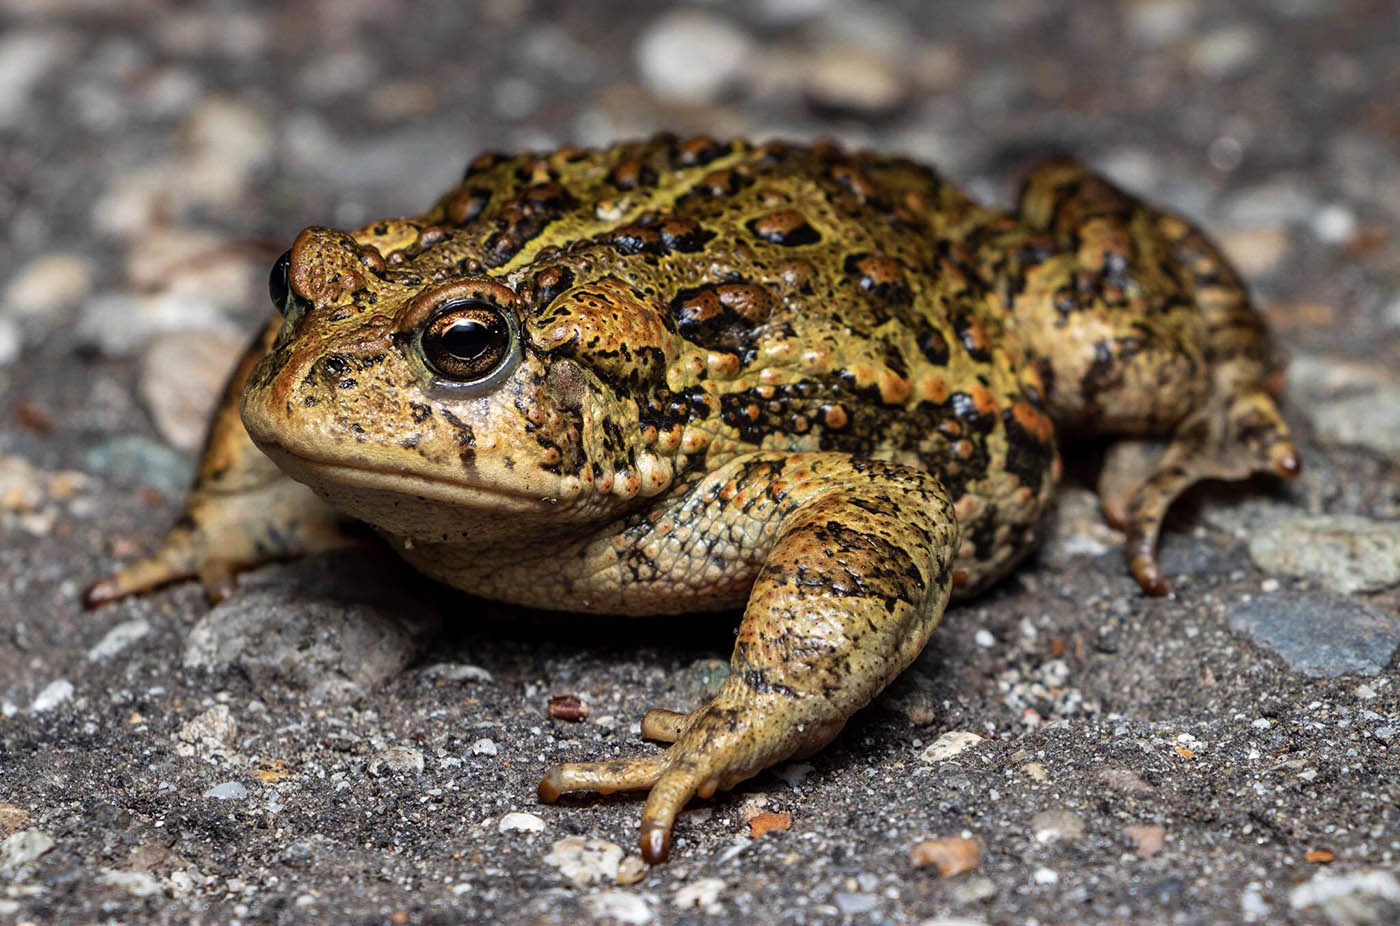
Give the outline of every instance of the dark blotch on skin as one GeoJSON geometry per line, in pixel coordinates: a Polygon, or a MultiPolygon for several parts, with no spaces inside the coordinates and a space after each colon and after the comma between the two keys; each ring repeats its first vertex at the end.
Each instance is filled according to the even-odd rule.
{"type": "Polygon", "coordinates": [[[784,246],[796,246],[813,244],[821,240],[820,234],[810,225],[803,214],[795,210],[785,209],[775,211],[749,221],[746,227],[759,239],[769,243],[784,246]]]}

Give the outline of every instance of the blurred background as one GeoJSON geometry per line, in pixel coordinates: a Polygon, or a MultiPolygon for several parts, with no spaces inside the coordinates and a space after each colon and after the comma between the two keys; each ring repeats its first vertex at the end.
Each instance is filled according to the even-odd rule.
{"type": "MultiPolygon", "coordinates": [[[[0,0],[0,286],[0,385],[15,390],[35,354],[60,365],[79,347],[88,359],[135,358],[163,333],[200,332],[240,338],[268,309],[261,291],[264,266],[308,223],[353,227],[379,216],[416,213],[454,182],[475,151],[608,143],[664,128],[720,135],[836,137],[852,145],[901,151],[936,164],[982,197],[1005,201],[1027,156],[1052,148],[1073,151],[1125,184],[1203,221],[1219,236],[1295,339],[1320,348],[1358,348],[1347,328],[1394,348],[1400,329],[1396,216],[1400,211],[1400,15],[1389,0],[1272,0],[1223,4],[1189,0],[990,0],[978,3],[852,0],[662,3],[507,0],[461,3],[330,0],[286,3],[0,0]]],[[[101,415],[104,403],[90,398],[65,415],[101,415]]]]}

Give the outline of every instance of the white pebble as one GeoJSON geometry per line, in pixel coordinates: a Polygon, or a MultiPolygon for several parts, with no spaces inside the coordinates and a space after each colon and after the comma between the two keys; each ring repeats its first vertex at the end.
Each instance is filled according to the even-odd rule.
{"type": "Polygon", "coordinates": [[[1059,876],[1057,872],[1044,866],[1036,869],[1033,875],[1033,880],[1038,884],[1054,884],[1058,882],[1059,876]]]}
{"type": "Polygon", "coordinates": [[[556,868],[578,888],[594,882],[614,883],[624,854],[622,848],[611,842],[591,837],[571,836],[558,840],[552,844],[550,852],[544,857],[544,862],[556,868]]]}
{"type": "Polygon", "coordinates": [[[993,648],[996,644],[996,638],[991,632],[985,629],[979,629],[974,636],[974,642],[979,646],[985,648],[993,648]]]}
{"type": "Polygon", "coordinates": [[[424,771],[425,761],[423,753],[416,748],[401,746],[385,749],[370,760],[369,770],[372,775],[379,776],[395,773],[420,774],[424,771]]]}
{"type": "Polygon", "coordinates": [[[55,843],[52,837],[45,831],[34,829],[29,829],[16,832],[0,842],[0,871],[11,870],[38,858],[54,847],[55,843]]]}
{"type": "Polygon", "coordinates": [[[203,796],[219,800],[240,800],[248,797],[248,790],[241,782],[230,780],[219,784],[206,791],[203,796]]]}
{"type": "Polygon", "coordinates": [[[635,51],[635,62],[643,83],[650,92],[664,100],[681,103],[701,103],[713,101],[735,81],[754,52],[753,40],[732,23],[715,15],[697,10],[681,9],[664,14],[649,25],[638,39],[635,51]]]}
{"type": "Polygon", "coordinates": [[[681,887],[674,893],[673,904],[680,909],[699,909],[708,913],[718,912],[720,896],[726,886],[725,882],[718,878],[704,878],[681,887]]]}
{"type": "Polygon", "coordinates": [[[948,731],[939,736],[935,742],[921,752],[920,757],[921,761],[932,763],[949,759],[959,754],[970,747],[982,741],[983,737],[968,731],[948,731]]]}
{"type": "Polygon", "coordinates": [[[650,922],[653,917],[652,911],[644,898],[636,894],[621,890],[606,890],[584,898],[583,904],[593,916],[601,920],[608,920],[628,924],[644,924],[650,922]]]}
{"type": "Polygon", "coordinates": [[[30,707],[30,713],[39,713],[49,711],[71,698],[75,690],[74,685],[66,679],[60,678],[48,684],[36,697],[30,707]]]}
{"type": "Polygon", "coordinates": [[[1367,871],[1334,874],[1326,871],[1319,871],[1308,881],[1295,887],[1290,894],[1290,904],[1296,911],[1315,905],[1321,905],[1354,895],[1371,896],[1400,905],[1400,883],[1392,872],[1378,869],[1367,871]]]}
{"type": "Polygon", "coordinates": [[[122,889],[136,897],[145,897],[162,892],[161,884],[154,878],[144,872],[107,869],[102,869],[96,879],[97,883],[122,889]]]}
{"type": "Polygon", "coordinates": [[[482,738],[471,743],[469,750],[472,755],[489,756],[496,756],[499,751],[497,744],[492,740],[488,738],[482,738]]]}
{"type": "Polygon", "coordinates": [[[1348,208],[1341,204],[1334,203],[1325,206],[1314,215],[1311,225],[1314,234],[1322,241],[1332,244],[1343,244],[1355,235],[1358,223],[1355,214],[1348,208]]]}
{"type": "Polygon", "coordinates": [[[51,253],[33,259],[14,275],[6,288],[3,306],[5,312],[27,316],[44,316],[75,305],[86,297],[91,288],[92,268],[89,261],[77,255],[64,253],[51,253]]]}
{"type": "Polygon", "coordinates": [[[151,628],[148,622],[140,618],[120,623],[111,628],[96,645],[89,649],[87,657],[90,662],[97,662],[110,658],[147,634],[151,628]]]}
{"type": "Polygon", "coordinates": [[[526,812],[511,812],[504,815],[499,822],[497,829],[498,833],[517,832],[531,833],[544,831],[547,823],[539,816],[526,812]]]}

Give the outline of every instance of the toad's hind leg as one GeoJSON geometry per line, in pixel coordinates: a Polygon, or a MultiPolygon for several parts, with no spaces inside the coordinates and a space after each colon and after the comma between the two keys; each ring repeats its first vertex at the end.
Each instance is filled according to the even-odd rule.
{"type": "Polygon", "coordinates": [[[755,455],[701,483],[681,509],[665,517],[666,536],[638,536],[633,540],[656,550],[652,563],[666,559],[666,544],[676,537],[687,546],[677,569],[683,576],[696,562],[686,556],[738,541],[734,562],[761,562],[738,634],[729,675],[712,702],[689,714],[653,710],[642,724],[649,737],[673,742],[664,752],[645,758],[562,764],[551,769],[539,785],[539,798],[551,803],[566,791],[651,789],[642,818],[641,844],[645,860],[654,864],[667,858],[674,819],[691,798],[728,788],[785,759],[814,752],[833,739],[853,713],[867,703],[919,654],[947,604],[958,532],[953,506],[935,476],[908,467],[829,452],[766,459],[755,455]],[[684,536],[691,524],[716,532],[714,536],[684,536]]]}
{"type": "Polygon", "coordinates": [[[90,586],[82,599],[89,608],[184,578],[199,578],[211,600],[218,600],[231,592],[237,572],[268,561],[332,549],[356,542],[330,507],[305,487],[289,479],[253,444],[239,418],[238,403],[252,366],[268,351],[280,325],[280,317],[266,328],[242,358],[226,386],[207,435],[194,485],[186,498],[182,513],[156,551],[90,586]]]}
{"type": "Polygon", "coordinates": [[[1282,375],[1263,320],[1250,301],[1243,283],[1219,249],[1191,224],[1128,195],[1073,161],[1057,158],[1030,174],[1020,200],[1021,221],[1047,239],[1043,254],[1026,248],[1026,263],[1007,276],[1019,284],[1012,301],[1017,324],[1045,369],[1051,414],[1067,434],[1119,435],[1128,445],[1113,448],[1100,485],[1104,511],[1126,531],[1125,555],[1132,574],[1149,594],[1164,594],[1168,589],[1155,556],[1156,541],[1169,506],[1188,486],[1205,479],[1239,480],[1259,471],[1290,477],[1300,470],[1299,456],[1276,404],[1282,375]],[[1147,437],[1166,436],[1166,450],[1156,457],[1140,453],[1147,437]]]}

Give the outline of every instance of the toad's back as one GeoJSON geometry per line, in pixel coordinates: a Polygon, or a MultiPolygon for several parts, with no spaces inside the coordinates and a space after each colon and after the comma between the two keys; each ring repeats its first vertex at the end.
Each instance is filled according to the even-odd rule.
{"type": "MultiPolygon", "coordinates": [[[[847,154],[837,147],[661,139],[617,149],[475,159],[462,182],[423,219],[430,225],[461,226],[462,233],[398,252],[405,267],[490,273],[521,294],[530,327],[552,351],[586,353],[596,371],[603,341],[617,340],[606,372],[614,389],[635,399],[643,433],[686,433],[701,453],[682,453],[677,468],[712,470],[734,455],[755,449],[835,450],[887,458],[938,473],[955,500],[964,537],[957,567],[970,590],[1005,570],[1027,547],[1035,520],[1052,486],[1056,457],[1038,374],[1009,328],[1006,304],[983,278],[964,241],[1003,218],[976,206],[930,169],[906,160],[847,154]],[[681,340],[662,371],[632,323],[616,316],[663,305],[660,321],[681,340]]],[[[633,462],[615,458],[614,472],[633,462]]]]}

